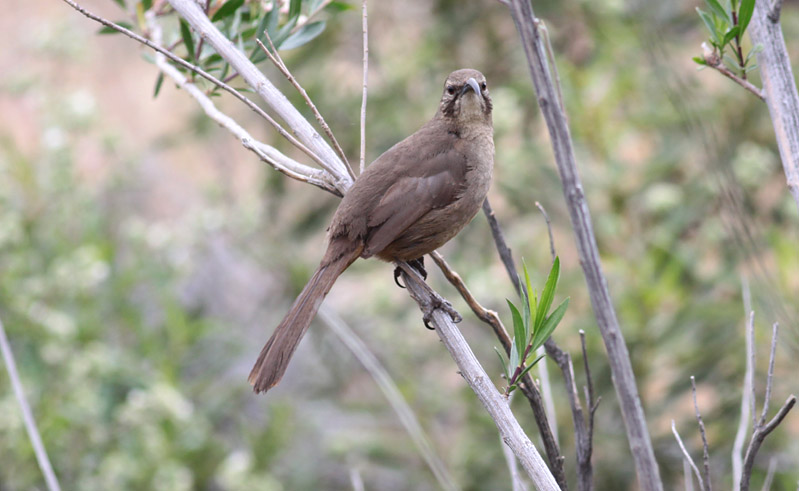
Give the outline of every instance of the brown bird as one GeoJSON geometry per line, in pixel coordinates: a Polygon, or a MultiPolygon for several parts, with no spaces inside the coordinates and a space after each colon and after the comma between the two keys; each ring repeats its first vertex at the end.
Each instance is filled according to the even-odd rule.
{"type": "Polygon", "coordinates": [[[294,352],[323,300],[340,274],[359,257],[367,258],[375,256],[385,261],[413,261],[420,267],[422,257],[440,247],[456,235],[478,212],[490,187],[494,151],[491,102],[485,77],[474,69],[460,69],[447,76],[437,114],[416,132],[392,147],[375,160],[359,177],[340,203],[329,228],[329,244],[319,266],[261,352],[249,376],[256,393],[267,391],[280,381],[294,352]]]}

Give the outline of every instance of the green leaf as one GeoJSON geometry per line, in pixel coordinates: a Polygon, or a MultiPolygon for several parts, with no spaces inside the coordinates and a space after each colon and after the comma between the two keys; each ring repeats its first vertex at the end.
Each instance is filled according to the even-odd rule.
{"type": "Polygon", "coordinates": [[[194,43],[192,35],[191,30],[187,22],[182,18],[180,20],[180,26],[181,36],[184,44],[187,50],[189,59],[195,59],[194,43]]]}
{"type": "Polygon", "coordinates": [[[114,0],[120,7],[125,8],[125,4],[124,0],[114,0]]]}
{"type": "Polygon", "coordinates": [[[323,32],[326,25],[326,21],[317,21],[304,26],[298,31],[286,39],[280,46],[283,50],[293,49],[301,46],[311,41],[323,32]]]}
{"type": "Polygon", "coordinates": [[[541,359],[546,355],[542,354],[541,354],[534,360],[526,366],[517,379],[517,380],[521,380],[541,359]]]}
{"type": "MultiPolygon", "coordinates": [[[[524,291],[522,294],[523,298],[526,298],[526,305],[529,307],[528,312],[534,311],[536,307],[537,301],[535,289],[534,289],[530,278],[528,269],[524,260],[522,258],[523,267],[523,271],[525,279],[526,295],[524,291]]],[[[525,315],[526,319],[529,315],[525,315]]]]}
{"type": "Polygon", "coordinates": [[[510,377],[510,373],[508,371],[508,367],[503,356],[499,350],[495,347],[494,348],[494,349],[498,356],[499,357],[503,372],[503,373],[508,381],[510,377]]]}
{"type": "Polygon", "coordinates": [[[739,26],[735,26],[728,30],[723,39],[722,46],[726,46],[728,44],[738,35],[739,31],[740,31],[739,26]]]}
{"type": "Polygon", "coordinates": [[[355,10],[356,6],[352,4],[346,2],[338,1],[332,1],[325,7],[327,11],[328,10],[336,12],[341,12],[349,10],[355,10]]]}
{"type": "Polygon", "coordinates": [[[159,72],[159,74],[156,80],[154,91],[153,98],[156,98],[158,95],[162,86],[164,80],[164,76],[163,72],[159,72]]]}
{"type": "Polygon", "coordinates": [[[711,39],[716,45],[721,45],[720,41],[719,36],[717,32],[715,23],[709,14],[705,12],[697,7],[696,9],[701,19],[710,33],[711,39]]]}
{"type": "Polygon", "coordinates": [[[145,11],[149,10],[152,6],[152,0],[142,0],[142,2],[143,10],[145,11]]]}
{"type": "Polygon", "coordinates": [[[229,0],[223,4],[221,8],[218,9],[212,18],[212,22],[216,22],[224,19],[234,14],[243,4],[245,0],[229,0]]]}
{"type": "Polygon", "coordinates": [[[691,59],[694,61],[694,62],[700,65],[707,65],[707,63],[704,58],[696,56],[691,59]]]}
{"type": "Polygon", "coordinates": [[[731,18],[725,8],[722,7],[718,0],[705,0],[705,2],[710,9],[712,13],[720,18],[726,20],[728,24],[731,22],[731,18]]]}
{"type": "MultiPolygon", "coordinates": [[[[517,348],[517,340],[514,338],[512,341],[509,359],[509,370],[514,370],[519,366],[521,360],[520,359],[519,351],[517,348]]],[[[508,376],[509,380],[511,375],[510,371],[509,371],[508,376]]]]}
{"type": "MultiPolygon", "coordinates": [[[[512,314],[514,333],[514,344],[515,342],[519,361],[523,356],[527,343],[527,339],[525,336],[524,322],[520,313],[516,306],[509,300],[506,300],[509,306],[512,314]]],[[[517,364],[511,363],[512,366],[517,366],[517,364]]]]}
{"type": "Polygon", "coordinates": [[[553,301],[556,287],[559,279],[560,269],[559,257],[556,256],[542,292],[540,300],[536,310],[535,320],[534,335],[537,335],[540,328],[546,318],[553,301]]]}
{"type": "Polygon", "coordinates": [[[740,33],[744,34],[753,14],[755,0],[741,0],[740,9],[738,13],[738,25],[740,28],[740,33]]]}
{"type": "Polygon", "coordinates": [[[301,12],[302,0],[290,0],[289,13],[289,19],[291,19],[299,16],[301,12]]]}
{"type": "MultiPolygon", "coordinates": [[[[116,34],[120,32],[108,26],[104,26],[99,30],[98,30],[97,34],[103,34],[101,35],[110,34],[116,34]]],[[[124,21],[118,21],[114,23],[129,30],[133,29],[132,24],[124,21]]]]}
{"type": "Polygon", "coordinates": [[[552,313],[544,322],[540,330],[536,333],[532,344],[534,350],[541,346],[550,336],[562,319],[568,307],[569,302],[569,298],[566,298],[552,313]]]}

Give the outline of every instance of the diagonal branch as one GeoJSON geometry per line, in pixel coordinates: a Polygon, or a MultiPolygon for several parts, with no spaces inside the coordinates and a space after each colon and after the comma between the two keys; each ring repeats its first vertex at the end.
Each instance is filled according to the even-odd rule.
{"type": "Polygon", "coordinates": [[[503,440],[513,451],[539,490],[547,491],[560,489],[554,478],[535,447],[526,435],[513,415],[506,399],[496,388],[479,363],[460,332],[453,322],[451,308],[446,310],[442,308],[443,300],[425,284],[418,272],[405,263],[397,263],[402,271],[404,281],[409,293],[427,317],[431,319],[437,333],[458,366],[459,371],[493,419],[503,440]]]}
{"type": "Polygon", "coordinates": [[[3,325],[2,321],[0,321],[0,351],[4,360],[13,389],[15,395],[19,404],[25,426],[33,447],[36,458],[40,468],[44,476],[47,487],[49,491],[60,491],[60,486],[51,464],[43,443],[30,407],[25,396],[23,387],[17,370],[15,361],[3,325]]]}

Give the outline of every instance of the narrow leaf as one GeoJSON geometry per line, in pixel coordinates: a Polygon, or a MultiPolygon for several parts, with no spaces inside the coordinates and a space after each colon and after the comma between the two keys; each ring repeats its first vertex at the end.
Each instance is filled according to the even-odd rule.
{"type": "Polygon", "coordinates": [[[215,12],[212,18],[212,22],[216,22],[224,19],[234,14],[243,4],[245,0],[228,0],[215,12]]]}
{"type": "Polygon", "coordinates": [[[341,12],[349,10],[355,10],[356,6],[350,3],[339,1],[334,0],[328,4],[325,8],[330,11],[337,12],[341,12]]]}
{"type": "Polygon", "coordinates": [[[142,0],[142,3],[144,11],[145,11],[149,10],[152,6],[152,0],[142,0]]]}
{"type": "MultiPolygon", "coordinates": [[[[97,33],[105,35],[106,34],[116,34],[120,32],[108,26],[105,26],[99,29],[97,33]]],[[[116,24],[130,30],[134,27],[129,22],[121,21],[117,21],[116,24]]]]}
{"type": "Polygon", "coordinates": [[[740,29],[741,34],[745,33],[746,29],[747,28],[753,14],[755,0],[741,0],[740,9],[738,13],[738,25],[740,29]]]}
{"type": "Polygon", "coordinates": [[[545,284],[537,309],[535,317],[536,321],[534,329],[534,334],[536,337],[548,313],[553,301],[556,287],[559,279],[560,269],[559,257],[556,257],[545,284]]]}
{"type": "Polygon", "coordinates": [[[161,72],[160,71],[155,84],[153,98],[156,98],[158,95],[162,86],[164,80],[164,76],[163,72],[161,72]]]}
{"type": "Polygon", "coordinates": [[[294,18],[299,16],[301,12],[302,0],[291,0],[289,8],[289,19],[294,18]]]}
{"type": "Polygon", "coordinates": [[[541,355],[540,355],[534,360],[528,364],[520,374],[517,380],[520,380],[546,355],[543,354],[541,355]]]}
{"type": "Polygon", "coordinates": [[[515,371],[515,368],[519,366],[520,362],[520,358],[519,351],[517,348],[517,340],[515,339],[512,341],[508,366],[509,366],[508,378],[510,379],[511,371],[515,371]]]}
{"type": "Polygon", "coordinates": [[[187,22],[182,18],[180,20],[180,26],[181,36],[184,44],[187,50],[189,59],[195,59],[194,43],[191,31],[189,26],[187,22]]]}
{"type": "Polygon", "coordinates": [[[505,376],[508,381],[510,377],[510,375],[508,371],[508,367],[503,356],[499,350],[495,347],[494,348],[494,349],[498,356],[499,357],[502,368],[503,373],[505,376]]]}
{"type": "Polygon", "coordinates": [[[729,23],[731,23],[730,17],[726,10],[722,7],[718,0],[705,0],[705,2],[710,9],[712,13],[713,13],[720,18],[725,20],[729,23]]]}
{"type": "Polygon", "coordinates": [[[738,35],[739,31],[740,31],[739,26],[735,26],[728,30],[723,39],[722,44],[724,47],[728,44],[738,35]]]}
{"type": "MultiPolygon", "coordinates": [[[[509,306],[512,314],[514,333],[514,342],[518,351],[517,356],[519,360],[522,358],[527,340],[525,336],[523,319],[516,306],[509,300],[506,300],[509,306]]],[[[514,368],[518,364],[511,363],[514,368]]]]}
{"type": "Polygon", "coordinates": [[[552,313],[543,324],[541,328],[536,334],[532,344],[534,350],[541,346],[550,336],[562,319],[565,313],[569,303],[569,298],[566,298],[552,313]]]}
{"type": "Polygon", "coordinates": [[[323,32],[326,25],[326,21],[317,21],[304,26],[298,31],[286,39],[280,46],[283,50],[293,49],[301,46],[311,41],[323,32]]]}
{"type": "Polygon", "coordinates": [[[707,63],[703,58],[696,56],[691,59],[694,61],[694,62],[700,65],[707,65],[707,63]]]}

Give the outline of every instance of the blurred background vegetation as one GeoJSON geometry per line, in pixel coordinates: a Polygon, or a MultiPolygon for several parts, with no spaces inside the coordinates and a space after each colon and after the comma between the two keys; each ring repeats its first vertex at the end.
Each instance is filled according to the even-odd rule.
{"type": "MultiPolygon", "coordinates": [[[[326,225],[339,200],[266,168],[224,131],[209,122],[192,101],[167,81],[153,99],[156,70],[133,40],[96,34],[99,27],[60,2],[34,0],[7,4],[0,20],[0,112],[0,312],[54,467],[65,489],[223,489],[228,490],[349,489],[352,472],[360,474],[368,490],[437,489],[436,481],[377,386],[340,341],[317,320],[281,385],[264,397],[255,397],[245,381],[252,361],[322,256],[326,225]]],[[[610,288],[629,347],[666,489],[681,487],[682,461],[669,427],[673,418],[696,458],[702,453],[691,401],[689,375],[696,375],[716,485],[730,486],[730,452],[738,418],[744,367],[742,282],[750,284],[756,317],[761,402],[771,322],[782,324],[772,408],[797,390],[799,215],[787,191],[766,106],[715,72],[697,70],[691,59],[706,35],[695,11],[698,1],[534,1],[551,34],[581,171],[610,288]]],[[[434,111],[445,75],[455,68],[475,67],[487,75],[495,107],[496,171],[490,198],[518,260],[523,256],[540,285],[550,265],[545,223],[533,202],[540,201],[550,213],[563,270],[559,296],[571,296],[571,306],[554,338],[580,362],[578,329],[586,330],[595,384],[603,400],[597,413],[594,460],[597,490],[635,489],[635,478],[603,346],[594,321],[548,141],[513,23],[499,2],[412,1],[370,3],[370,93],[367,117],[368,161],[427,121],[434,111]]],[[[406,293],[393,285],[390,265],[362,260],[342,277],[325,302],[354,328],[394,377],[445,463],[464,490],[510,489],[497,431],[406,293]]],[[[282,55],[318,105],[352,161],[357,163],[361,82],[361,17],[357,8],[324,11],[327,27],[318,39],[282,55]]],[[[483,304],[509,318],[504,300],[515,295],[497,256],[483,215],[442,251],[483,304]]],[[[6,375],[0,376],[0,489],[42,489],[43,482],[6,375]]],[[[753,484],[759,487],[771,458],[778,468],[773,489],[794,489],[799,475],[799,419],[792,413],[760,450],[753,484]]],[[[430,282],[465,315],[460,327],[489,372],[500,376],[491,331],[472,315],[439,273],[432,268],[430,282]]],[[[550,361],[560,433],[568,473],[575,473],[570,411],[556,368],[550,361]]],[[[255,135],[302,159],[246,108],[224,96],[216,101],[255,135]]],[[[799,8],[787,1],[782,18],[789,52],[799,57],[799,8]]],[[[125,17],[114,1],[86,0],[83,5],[113,20],[125,17]]],[[[268,61],[261,68],[303,112],[307,108],[268,61]]],[[[526,402],[517,397],[513,409],[534,441],[539,437],[526,402]]]]}

